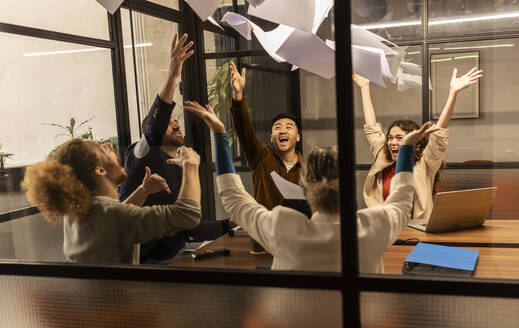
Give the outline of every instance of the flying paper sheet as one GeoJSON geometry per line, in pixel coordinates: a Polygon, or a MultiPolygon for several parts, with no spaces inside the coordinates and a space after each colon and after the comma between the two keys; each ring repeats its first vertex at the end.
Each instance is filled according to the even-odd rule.
{"type": "Polygon", "coordinates": [[[109,13],[113,15],[115,12],[121,5],[124,0],[95,0],[104,7],[109,13]]]}
{"type": "Polygon", "coordinates": [[[248,14],[254,16],[273,22],[290,26],[304,31],[311,32],[313,27],[315,11],[315,0],[285,0],[281,1],[277,0],[266,0],[255,7],[249,5],[248,14]]]}
{"type": "Polygon", "coordinates": [[[302,187],[287,180],[283,178],[276,172],[272,171],[270,174],[276,186],[282,195],[286,199],[298,199],[305,200],[306,198],[303,191],[302,187]]]}
{"type": "Polygon", "coordinates": [[[409,74],[419,75],[421,76],[422,75],[422,71],[420,66],[414,63],[406,62],[402,61],[400,64],[400,66],[404,71],[405,72],[409,74]]]}
{"type": "Polygon", "coordinates": [[[208,16],[210,17],[207,17],[207,20],[211,23],[219,28],[223,31],[224,30],[222,26],[219,24],[218,23],[212,16],[208,16]]]}
{"type": "Polygon", "coordinates": [[[358,74],[368,79],[373,82],[385,87],[383,80],[384,75],[394,81],[395,79],[389,68],[383,49],[358,46],[355,45],[351,47],[352,53],[352,57],[353,71],[358,74]]]}
{"type": "Polygon", "coordinates": [[[276,54],[276,52],[287,39],[294,30],[295,28],[280,24],[275,30],[266,32],[258,26],[246,18],[238,14],[227,12],[224,16],[221,21],[225,21],[246,38],[250,39],[250,32],[251,30],[267,53],[277,62],[285,62],[285,59],[276,54]]]}
{"type": "Polygon", "coordinates": [[[316,0],[315,9],[315,13],[313,25],[312,29],[312,33],[315,34],[324,20],[328,15],[330,11],[334,4],[334,0],[316,0]]]}
{"type": "Polygon", "coordinates": [[[315,34],[321,24],[329,12],[333,5],[333,0],[285,0],[281,1],[277,0],[265,0],[258,4],[249,7],[248,14],[273,22],[293,27],[302,31],[311,32],[315,34]]]}
{"type": "Polygon", "coordinates": [[[231,12],[226,12],[224,16],[222,17],[221,22],[226,22],[232,27],[241,35],[248,40],[251,40],[252,23],[244,17],[238,14],[231,12]]]}
{"type": "Polygon", "coordinates": [[[356,25],[352,24],[351,27],[351,39],[352,45],[362,46],[366,47],[379,48],[383,50],[386,55],[396,55],[397,53],[396,51],[387,45],[388,44],[397,47],[396,45],[377,35],[371,32],[356,25]]]}
{"type": "Polygon", "coordinates": [[[193,10],[200,18],[201,20],[205,21],[208,17],[213,15],[213,14],[222,2],[222,0],[185,0],[190,6],[193,10]]]}
{"type": "Polygon", "coordinates": [[[335,51],[327,45],[318,37],[311,33],[298,30],[294,30],[276,53],[290,63],[327,79],[329,79],[335,76],[335,51]]]}

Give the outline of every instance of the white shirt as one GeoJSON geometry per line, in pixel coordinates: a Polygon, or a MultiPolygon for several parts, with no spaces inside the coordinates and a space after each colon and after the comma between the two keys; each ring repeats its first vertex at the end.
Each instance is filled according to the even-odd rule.
{"type": "MultiPolygon", "coordinates": [[[[216,181],[219,193],[225,208],[233,220],[245,230],[269,252],[275,257],[271,269],[277,270],[332,271],[337,272],[341,271],[340,236],[340,219],[338,215],[331,215],[315,212],[310,220],[303,214],[295,210],[281,206],[277,206],[270,211],[255,201],[253,197],[246,192],[239,176],[232,173],[217,176],[216,181]]],[[[384,204],[370,208],[364,209],[357,212],[357,225],[359,245],[359,268],[362,273],[372,273],[383,272],[382,256],[386,249],[398,236],[409,221],[414,192],[412,172],[399,172],[392,180],[391,193],[384,204]]]]}

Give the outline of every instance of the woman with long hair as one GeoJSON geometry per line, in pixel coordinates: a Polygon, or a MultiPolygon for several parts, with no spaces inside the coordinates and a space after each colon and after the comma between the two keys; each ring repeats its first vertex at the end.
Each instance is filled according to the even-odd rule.
{"type": "MultiPolygon", "coordinates": [[[[403,140],[407,134],[418,129],[420,125],[412,120],[398,120],[391,123],[387,130],[387,134],[383,133],[381,124],[377,122],[374,108],[371,99],[368,80],[357,74],[353,74],[353,81],[360,87],[365,121],[364,130],[374,161],[364,183],[363,195],[367,208],[383,203],[390,193],[392,179],[394,175],[399,150],[403,140]]],[[[416,145],[414,153],[414,168],[413,175],[415,182],[416,193],[413,204],[413,219],[428,219],[431,213],[433,205],[433,191],[439,170],[442,164],[448,144],[448,127],[454,108],[457,96],[460,91],[477,82],[483,72],[475,67],[464,75],[457,77],[457,69],[454,69],[450,83],[450,91],[447,101],[435,126],[439,128],[438,130],[422,140],[416,145]]]]}

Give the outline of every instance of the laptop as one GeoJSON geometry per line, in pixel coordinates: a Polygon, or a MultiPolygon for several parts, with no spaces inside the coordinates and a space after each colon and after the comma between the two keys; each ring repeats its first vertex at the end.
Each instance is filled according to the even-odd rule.
{"type": "Polygon", "coordinates": [[[429,219],[412,220],[407,226],[426,232],[436,232],[461,229],[479,226],[483,225],[493,203],[497,192],[497,187],[482,188],[443,192],[439,192],[436,197],[431,214],[429,219]]]}

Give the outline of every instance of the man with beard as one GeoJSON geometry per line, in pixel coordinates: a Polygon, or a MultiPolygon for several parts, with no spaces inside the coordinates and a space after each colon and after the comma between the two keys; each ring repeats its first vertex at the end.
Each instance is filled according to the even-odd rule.
{"type": "MultiPolygon", "coordinates": [[[[146,166],[150,167],[152,173],[157,174],[165,179],[169,187],[169,192],[165,190],[149,196],[145,201],[144,206],[171,204],[177,199],[182,180],[182,168],[174,165],[168,165],[167,161],[176,158],[177,150],[184,145],[184,139],[178,121],[171,117],[172,112],[175,106],[174,94],[181,76],[183,62],[193,54],[193,50],[188,50],[193,46],[193,41],[185,44],[188,34],[184,34],[177,43],[178,36],[175,35],[172,46],[169,66],[168,77],[165,84],[155,100],[148,114],[143,122],[143,136],[139,141],[129,146],[125,155],[125,169],[128,175],[128,179],[120,185],[119,194],[120,201],[124,200],[142,183],[146,166]]],[[[186,241],[197,240],[211,240],[216,238],[229,230],[229,220],[203,222],[196,228],[180,232],[173,236],[156,239],[141,245],[141,263],[156,263],[169,260],[176,256],[179,251],[184,248],[186,241]]]]}

